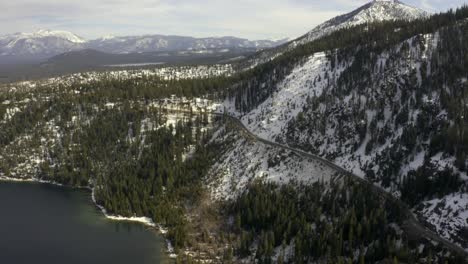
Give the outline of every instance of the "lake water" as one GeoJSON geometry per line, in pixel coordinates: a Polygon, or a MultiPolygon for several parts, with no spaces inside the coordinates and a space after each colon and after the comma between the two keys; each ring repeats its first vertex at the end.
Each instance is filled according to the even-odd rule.
{"type": "Polygon", "coordinates": [[[88,191],[57,187],[51,185],[32,183],[18,183],[0,182],[0,263],[9,264],[24,264],[28,263],[43,264],[94,264],[111,264],[129,263],[133,264],[160,263],[168,263],[167,257],[164,252],[165,246],[164,239],[154,231],[138,223],[117,222],[106,219],[102,214],[93,204],[88,191]]]}

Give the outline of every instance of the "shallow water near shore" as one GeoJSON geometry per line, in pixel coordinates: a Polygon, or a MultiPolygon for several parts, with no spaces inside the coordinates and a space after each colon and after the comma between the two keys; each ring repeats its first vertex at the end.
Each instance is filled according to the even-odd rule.
{"type": "Polygon", "coordinates": [[[0,182],[0,263],[10,263],[14,264],[31,263],[47,264],[60,263],[78,264],[85,263],[113,264],[128,263],[167,263],[168,259],[165,253],[165,240],[152,229],[138,223],[114,221],[105,218],[101,211],[92,203],[90,191],[80,190],[36,183],[22,183],[0,182]]]}

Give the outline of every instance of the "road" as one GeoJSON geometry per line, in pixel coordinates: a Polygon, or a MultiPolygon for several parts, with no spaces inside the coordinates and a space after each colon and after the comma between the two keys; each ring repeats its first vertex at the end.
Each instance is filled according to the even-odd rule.
{"type": "Polygon", "coordinates": [[[352,173],[328,160],[313,154],[281,144],[267,140],[256,135],[252,132],[237,118],[232,116],[221,114],[215,114],[215,115],[224,117],[229,119],[238,126],[241,130],[252,138],[264,144],[291,151],[303,157],[312,159],[323,163],[340,173],[349,177],[363,184],[365,184],[371,187],[373,191],[385,198],[392,201],[400,207],[404,212],[406,219],[404,222],[404,226],[413,233],[415,233],[429,240],[437,242],[452,251],[457,253],[462,256],[468,261],[468,252],[459,246],[438,235],[438,234],[427,228],[420,222],[405,203],[378,186],[352,173]]]}

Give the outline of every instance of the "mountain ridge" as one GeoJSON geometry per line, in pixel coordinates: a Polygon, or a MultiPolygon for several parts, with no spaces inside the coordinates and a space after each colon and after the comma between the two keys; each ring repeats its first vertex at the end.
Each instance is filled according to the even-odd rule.
{"type": "Polygon", "coordinates": [[[243,38],[233,37],[229,36],[196,38],[197,37],[154,34],[135,36],[106,36],[92,40],[86,40],[73,33],[66,31],[44,30],[40,30],[32,33],[17,33],[0,36],[0,56],[35,57],[46,59],[66,52],[90,49],[108,53],[119,54],[146,52],[176,51],[191,50],[225,49],[234,48],[252,48],[259,49],[270,48],[282,44],[286,40],[250,40],[243,38]]]}
{"type": "Polygon", "coordinates": [[[262,51],[250,58],[241,68],[251,68],[271,60],[286,52],[291,50],[301,45],[303,45],[331,34],[339,30],[368,23],[396,20],[403,20],[410,21],[420,18],[427,17],[429,13],[421,9],[407,5],[400,1],[396,0],[374,0],[348,13],[334,17],[315,27],[305,34],[289,42],[275,48],[262,51]]]}
{"type": "Polygon", "coordinates": [[[310,31],[305,35],[299,38],[299,44],[303,44],[321,37],[339,29],[367,23],[371,23],[392,20],[412,20],[424,17],[428,15],[427,12],[415,7],[410,6],[398,0],[374,0],[350,12],[331,19],[319,25],[310,31]]]}

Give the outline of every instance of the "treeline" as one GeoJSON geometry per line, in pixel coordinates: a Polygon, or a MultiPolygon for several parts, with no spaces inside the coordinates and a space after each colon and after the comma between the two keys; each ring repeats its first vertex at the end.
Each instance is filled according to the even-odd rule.
{"type": "Polygon", "coordinates": [[[126,79],[122,79],[111,77],[98,79],[85,84],[79,83],[75,83],[65,89],[70,88],[74,90],[78,90],[89,96],[95,96],[103,100],[112,100],[121,99],[125,100],[134,99],[155,99],[168,98],[172,96],[192,98],[195,97],[207,97],[222,93],[231,81],[228,77],[223,76],[206,78],[174,80],[164,80],[157,76],[143,76],[138,78],[126,79]]]}

